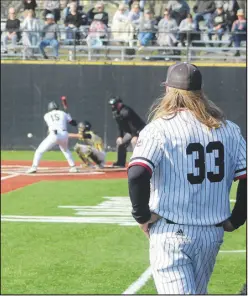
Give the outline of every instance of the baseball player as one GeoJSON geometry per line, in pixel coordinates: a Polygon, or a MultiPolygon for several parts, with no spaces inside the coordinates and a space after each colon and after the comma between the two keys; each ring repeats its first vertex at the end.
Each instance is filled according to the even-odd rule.
{"type": "Polygon", "coordinates": [[[145,125],[144,121],[139,117],[135,111],[126,105],[124,105],[122,100],[118,97],[114,97],[110,99],[109,103],[112,109],[113,118],[116,120],[118,127],[119,131],[119,135],[116,141],[117,147],[117,162],[114,163],[113,166],[121,167],[125,167],[126,162],[126,158],[127,148],[131,143],[133,149],[135,147],[139,133],[143,129],[145,125]]]}
{"type": "Polygon", "coordinates": [[[71,153],[68,148],[68,140],[67,123],[69,123],[73,126],[77,126],[76,121],[72,119],[70,115],[59,109],[58,105],[53,101],[48,104],[48,112],[44,115],[44,119],[48,127],[48,136],[44,139],[35,152],[32,167],[26,172],[30,174],[32,173],[36,173],[40,160],[42,157],[43,153],[51,149],[56,145],[58,145],[62,153],[63,153],[69,164],[70,168],[69,172],[74,173],[78,172],[72,157],[71,153]]]}
{"type": "Polygon", "coordinates": [[[223,240],[224,230],[229,231],[239,227],[245,220],[238,220],[239,213],[230,215],[230,207],[229,194],[233,180],[239,180],[237,195],[236,211],[243,211],[238,205],[238,200],[246,198],[246,143],[237,125],[225,119],[222,111],[212,102],[207,99],[202,90],[202,77],[200,71],[196,66],[186,63],[179,63],[169,67],[166,83],[166,92],[164,98],[157,103],[152,110],[149,123],[141,132],[128,167],[129,191],[133,209],[132,213],[141,228],[150,240],[150,262],[156,287],[159,294],[207,294],[207,286],[214,267],[216,258],[223,240]]]}
{"type": "Polygon", "coordinates": [[[85,123],[78,123],[78,133],[76,134],[69,134],[70,139],[71,138],[75,138],[79,139],[80,142],[75,145],[74,149],[83,163],[86,167],[91,167],[93,166],[92,161],[96,164],[97,168],[104,168],[105,162],[105,153],[102,139],[91,130],[91,123],[87,121],[83,122],[85,123]]]}

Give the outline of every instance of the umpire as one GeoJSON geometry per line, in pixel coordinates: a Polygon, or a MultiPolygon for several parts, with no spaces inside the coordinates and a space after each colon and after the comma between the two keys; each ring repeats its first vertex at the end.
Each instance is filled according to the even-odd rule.
{"type": "Polygon", "coordinates": [[[126,162],[126,158],[127,148],[131,142],[133,150],[135,147],[139,133],[145,126],[145,122],[139,117],[135,111],[128,106],[124,104],[122,100],[118,97],[112,97],[109,101],[109,105],[111,106],[112,110],[113,117],[116,121],[118,126],[119,132],[118,137],[116,141],[117,149],[117,162],[113,163],[113,166],[125,167],[126,162]]]}

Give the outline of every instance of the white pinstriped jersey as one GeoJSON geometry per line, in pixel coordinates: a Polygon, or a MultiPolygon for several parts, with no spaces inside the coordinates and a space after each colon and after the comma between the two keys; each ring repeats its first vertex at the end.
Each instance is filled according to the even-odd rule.
{"type": "Polygon", "coordinates": [[[147,168],[152,175],[151,182],[150,209],[161,216],[178,224],[197,225],[214,225],[223,221],[230,216],[230,208],[229,195],[232,183],[234,179],[240,179],[246,176],[246,143],[240,132],[239,127],[230,121],[225,125],[217,129],[209,130],[194,117],[190,111],[183,110],[171,119],[158,119],[152,122],[145,127],[140,134],[130,162],[129,167],[133,165],[141,165],[147,168]]]}

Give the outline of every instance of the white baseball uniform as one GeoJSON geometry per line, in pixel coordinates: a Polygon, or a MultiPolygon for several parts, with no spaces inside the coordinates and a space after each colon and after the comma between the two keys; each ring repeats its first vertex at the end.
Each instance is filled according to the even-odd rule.
{"type": "Polygon", "coordinates": [[[44,115],[44,119],[48,127],[49,133],[47,137],[43,140],[35,152],[33,163],[33,167],[38,167],[41,158],[43,153],[51,149],[56,145],[59,145],[60,149],[69,163],[69,166],[73,167],[75,164],[72,157],[70,150],[68,148],[68,139],[67,124],[72,120],[71,116],[63,111],[59,110],[54,110],[49,112],[44,115]]]}
{"type": "Polygon", "coordinates": [[[246,144],[238,126],[229,121],[218,129],[209,130],[194,117],[189,110],[184,109],[175,116],[171,118],[158,119],[148,124],[140,134],[129,165],[141,165],[147,168],[152,176],[151,181],[150,210],[163,218],[150,227],[150,261],[157,290],[159,294],[207,294],[207,286],[215,264],[216,257],[223,240],[224,230],[219,224],[230,217],[230,209],[229,194],[233,180],[243,178],[246,174],[246,144]]]}

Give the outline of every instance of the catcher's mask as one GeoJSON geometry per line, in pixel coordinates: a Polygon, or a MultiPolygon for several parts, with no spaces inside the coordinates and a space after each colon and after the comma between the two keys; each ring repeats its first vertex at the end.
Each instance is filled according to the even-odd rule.
{"type": "Polygon", "coordinates": [[[123,103],[123,102],[120,97],[112,97],[109,101],[109,105],[111,106],[113,111],[120,109],[118,107],[118,106],[123,103]]]}
{"type": "Polygon", "coordinates": [[[50,102],[49,102],[48,106],[48,110],[49,112],[54,110],[58,110],[59,108],[57,104],[55,103],[57,102],[52,101],[50,102]]]}

